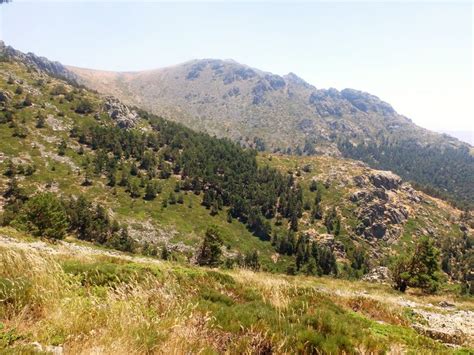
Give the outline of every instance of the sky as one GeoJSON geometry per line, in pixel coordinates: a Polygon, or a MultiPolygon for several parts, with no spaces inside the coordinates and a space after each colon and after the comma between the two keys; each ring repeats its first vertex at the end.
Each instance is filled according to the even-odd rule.
{"type": "Polygon", "coordinates": [[[25,52],[31,52],[68,65],[106,70],[129,71],[159,68],[198,58],[233,59],[244,64],[281,75],[293,72],[318,88],[354,88],[376,95],[419,125],[432,130],[464,134],[464,138],[474,144],[473,7],[471,1],[455,1],[428,3],[424,1],[359,2],[353,1],[337,2],[242,1],[238,2],[162,1],[29,1],[13,0],[12,4],[0,5],[0,37],[5,43],[25,52]]]}

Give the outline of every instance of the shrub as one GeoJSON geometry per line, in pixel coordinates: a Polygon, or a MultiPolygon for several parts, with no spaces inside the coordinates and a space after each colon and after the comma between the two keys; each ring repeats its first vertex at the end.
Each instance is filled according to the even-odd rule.
{"type": "Polygon", "coordinates": [[[75,110],[76,113],[85,114],[89,114],[93,112],[94,112],[94,105],[87,99],[82,99],[78,104],[75,110]]]}
{"type": "Polygon", "coordinates": [[[51,95],[55,95],[53,96],[60,95],[65,95],[67,94],[67,90],[65,86],[62,84],[57,84],[51,91],[51,95]]]}
{"type": "Polygon", "coordinates": [[[27,94],[23,102],[23,106],[28,107],[26,106],[31,106],[32,104],[32,98],[31,94],[27,94]]]}

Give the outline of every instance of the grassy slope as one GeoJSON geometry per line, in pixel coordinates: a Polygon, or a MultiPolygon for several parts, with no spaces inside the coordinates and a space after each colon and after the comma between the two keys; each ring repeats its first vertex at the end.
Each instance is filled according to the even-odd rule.
{"type": "MultiPolygon", "coordinates": [[[[27,250],[0,247],[0,293],[5,301],[0,304],[0,352],[17,353],[31,351],[34,340],[43,345],[62,346],[66,353],[159,353],[163,351],[178,353],[190,352],[217,353],[258,353],[271,351],[275,353],[306,353],[371,352],[450,353],[455,351],[419,334],[410,328],[410,316],[401,308],[369,297],[377,294],[382,300],[391,298],[393,292],[388,287],[326,278],[278,276],[241,270],[221,271],[147,259],[125,260],[120,254],[115,257],[89,254],[86,247],[82,252],[55,254],[28,250],[28,236],[19,234],[10,229],[1,229],[0,234],[21,241],[27,250]],[[367,290],[366,296],[343,297],[336,290],[367,290]]],[[[469,353],[468,349],[459,349],[457,353],[469,353]]],[[[423,302],[423,298],[411,296],[419,302],[423,302]]]]}

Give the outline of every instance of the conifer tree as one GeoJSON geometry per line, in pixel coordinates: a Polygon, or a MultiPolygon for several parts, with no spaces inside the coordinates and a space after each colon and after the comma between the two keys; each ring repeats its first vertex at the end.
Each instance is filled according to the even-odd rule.
{"type": "Polygon", "coordinates": [[[198,252],[197,258],[197,262],[199,265],[216,266],[220,263],[220,258],[222,254],[222,250],[221,250],[223,242],[219,232],[215,226],[210,226],[206,231],[204,239],[202,244],[198,252]]]}

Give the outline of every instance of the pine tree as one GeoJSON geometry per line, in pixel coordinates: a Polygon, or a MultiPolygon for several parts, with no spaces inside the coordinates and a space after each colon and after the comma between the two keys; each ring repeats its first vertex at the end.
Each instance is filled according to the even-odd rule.
{"type": "Polygon", "coordinates": [[[17,220],[13,221],[21,228],[23,228],[30,232],[32,235],[54,239],[62,239],[65,235],[68,225],[67,215],[63,205],[52,193],[42,193],[30,198],[25,204],[17,220]]]}
{"type": "Polygon", "coordinates": [[[129,173],[125,167],[122,167],[121,176],[121,180],[120,178],[119,185],[123,187],[124,187],[128,186],[129,182],[129,173]]]}
{"type": "Polygon", "coordinates": [[[210,226],[206,231],[204,239],[197,256],[197,262],[199,265],[216,266],[220,263],[220,259],[222,252],[221,248],[223,243],[222,239],[219,232],[215,226],[210,226]]]}
{"type": "Polygon", "coordinates": [[[45,118],[43,114],[39,113],[38,114],[36,122],[36,128],[44,128],[45,126],[45,118]]]}
{"type": "Polygon", "coordinates": [[[170,256],[170,253],[166,246],[167,245],[163,245],[162,250],[161,248],[161,253],[160,255],[161,259],[165,260],[169,260],[170,256]]]}
{"type": "Polygon", "coordinates": [[[334,230],[334,234],[335,236],[339,236],[341,229],[341,224],[339,215],[336,219],[335,227],[334,230]]]}
{"type": "Polygon", "coordinates": [[[4,175],[8,177],[12,177],[16,175],[17,171],[17,169],[14,163],[11,159],[8,159],[6,162],[6,168],[4,174],[4,175]]]}
{"type": "Polygon", "coordinates": [[[131,197],[133,198],[137,198],[140,197],[141,194],[139,184],[136,178],[135,178],[131,180],[130,181],[128,187],[129,192],[131,197]]]}
{"type": "Polygon", "coordinates": [[[145,190],[145,194],[144,199],[147,200],[152,200],[156,198],[157,194],[156,189],[156,185],[154,181],[153,180],[149,180],[146,185],[145,190]]]}
{"type": "Polygon", "coordinates": [[[62,139],[59,145],[58,146],[58,155],[60,156],[64,156],[67,148],[67,144],[65,139],[62,139]]]}
{"type": "Polygon", "coordinates": [[[110,169],[112,170],[109,170],[107,175],[108,181],[107,185],[111,187],[114,187],[116,184],[116,170],[114,169],[110,169]]]}
{"type": "Polygon", "coordinates": [[[290,220],[290,228],[291,230],[296,232],[298,229],[298,220],[297,213],[295,212],[293,213],[292,214],[290,220]]]}
{"type": "Polygon", "coordinates": [[[172,205],[176,204],[177,200],[176,202],[176,197],[174,193],[172,192],[169,193],[168,201],[170,205],[172,205]]]}
{"type": "Polygon", "coordinates": [[[434,245],[432,240],[428,237],[422,237],[417,243],[413,252],[410,256],[403,256],[397,259],[392,267],[392,271],[394,282],[394,288],[404,292],[408,286],[413,287],[418,287],[428,293],[433,293],[439,288],[440,276],[439,278],[440,265],[439,267],[440,252],[434,245]]]}
{"type": "Polygon", "coordinates": [[[254,250],[255,251],[248,252],[245,254],[244,259],[244,263],[245,267],[249,268],[256,271],[260,269],[260,264],[258,251],[254,250]]]}

